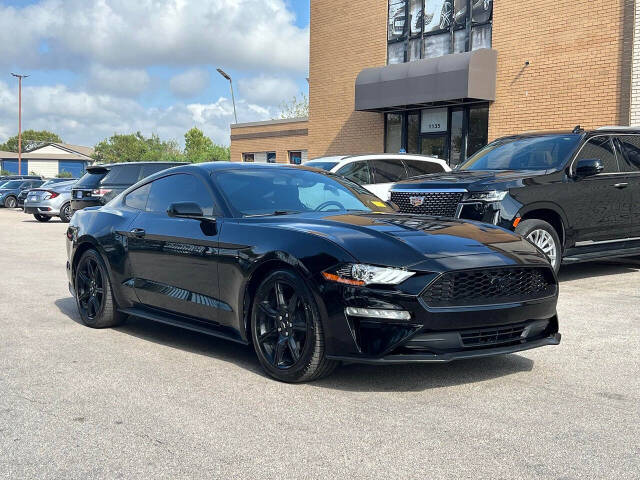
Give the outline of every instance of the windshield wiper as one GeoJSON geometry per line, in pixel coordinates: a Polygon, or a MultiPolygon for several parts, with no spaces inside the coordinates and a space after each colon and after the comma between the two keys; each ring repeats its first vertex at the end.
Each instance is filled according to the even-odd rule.
{"type": "Polygon", "coordinates": [[[267,213],[257,214],[245,215],[245,217],[256,217],[275,216],[279,216],[286,215],[302,213],[300,211],[292,210],[275,210],[275,211],[267,213]]]}

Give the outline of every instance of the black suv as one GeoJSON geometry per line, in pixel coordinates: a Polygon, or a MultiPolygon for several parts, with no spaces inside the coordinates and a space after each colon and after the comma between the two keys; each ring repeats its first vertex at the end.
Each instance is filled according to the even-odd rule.
{"type": "Polygon", "coordinates": [[[606,257],[640,255],[640,129],[625,127],[605,127],[589,132],[576,127],[572,132],[525,134],[501,138],[487,145],[452,172],[425,176],[396,184],[391,190],[391,199],[403,212],[468,219],[499,225],[524,236],[546,253],[556,271],[562,263],[578,262],[606,257]]]}
{"type": "Polygon", "coordinates": [[[73,212],[92,206],[102,206],[123,191],[143,178],[169,168],[185,164],[182,162],[134,162],[130,163],[106,164],[87,167],[85,175],[73,186],[71,208],[73,212]]]}

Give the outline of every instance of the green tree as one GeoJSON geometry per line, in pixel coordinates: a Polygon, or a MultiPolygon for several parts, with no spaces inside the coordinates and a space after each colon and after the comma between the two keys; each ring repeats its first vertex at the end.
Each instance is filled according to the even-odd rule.
{"type": "Polygon", "coordinates": [[[100,142],[95,146],[93,158],[102,163],[130,162],[149,161],[173,161],[182,159],[182,154],[175,140],[163,141],[155,133],[149,138],[145,138],[139,131],[134,134],[115,134],[109,138],[100,142]]]}
{"type": "Polygon", "coordinates": [[[56,178],[73,178],[73,177],[72,173],[63,170],[56,175],[56,178]]]}
{"type": "Polygon", "coordinates": [[[309,115],[309,101],[307,96],[305,93],[301,93],[299,98],[295,96],[289,101],[283,101],[280,105],[279,119],[285,119],[308,117],[309,115]]]}
{"type": "Polygon", "coordinates": [[[184,136],[185,140],[185,152],[186,160],[193,163],[197,163],[209,161],[228,161],[230,158],[230,148],[216,144],[199,129],[196,126],[187,131],[184,136]]]}
{"type": "MultiPolygon", "coordinates": [[[[39,131],[33,130],[27,130],[22,133],[22,152],[28,152],[47,143],[63,143],[62,139],[55,133],[44,130],[39,131]]],[[[4,144],[0,144],[0,150],[14,152],[18,152],[18,135],[9,138],[4,144]]]]}

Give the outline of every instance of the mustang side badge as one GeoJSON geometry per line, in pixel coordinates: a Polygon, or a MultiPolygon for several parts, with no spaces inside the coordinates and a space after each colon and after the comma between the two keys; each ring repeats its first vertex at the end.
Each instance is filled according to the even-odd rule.
{"type": "Polygon", "coordinates": [[[419,207],[423,205],[425,200],[425,196],[413,196],[409,198],[410,204],[414,207],[419,207]]]}

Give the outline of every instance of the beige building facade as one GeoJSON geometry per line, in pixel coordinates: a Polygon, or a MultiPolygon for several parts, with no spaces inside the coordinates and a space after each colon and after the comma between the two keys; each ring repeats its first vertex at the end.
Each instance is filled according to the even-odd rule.
{"type": "Polygon", "coordinates": [[[454,166],[496,137],[528,131],[571,130],[577,125],[588,128],[610,125],[640,125],[640,9],[634,0],[575,0],[567,3],[548,0],[355,0],[345,2],[311,0],[309,86],[309,119],[290,128],[271,124],[232,127],[232,160],[243,160],[243,153],[276,151],[276,161],[288,161],[286,152],[305,147],[310,158],[328,155],[406,151],[439,156],[454,166]],[[267,136],[277,130],[307,130],[307,135],[267,136]]]}

